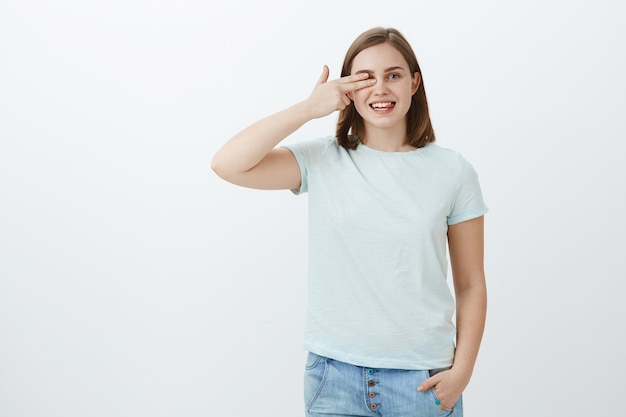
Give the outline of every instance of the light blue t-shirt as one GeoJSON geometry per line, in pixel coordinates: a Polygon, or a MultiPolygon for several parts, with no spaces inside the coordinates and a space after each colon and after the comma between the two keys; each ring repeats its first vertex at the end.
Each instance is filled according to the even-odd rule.
{"type": "Polygon", "coordinates": [[[453,365],[455,329],[452,321],[455,305],[447,281],[447,226],[484,215],[487,211],[475,170],[460,154],[433,144],[409,152],[382,152],[360,144],[356,150],[344,150],[333,137],[287,145],[298,161],[302,177],[301,188],[294,193],[309,192],[309,262],[308,303],[304,342],[305,349],[318,354],[356,365],[380,368],[415,369],[434,369],[453,365]]]}

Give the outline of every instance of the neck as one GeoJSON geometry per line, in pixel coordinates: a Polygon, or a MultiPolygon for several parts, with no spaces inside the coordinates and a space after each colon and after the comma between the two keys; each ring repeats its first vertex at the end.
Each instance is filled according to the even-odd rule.
{"type": "Polygon", "coordinates": [[[382,151],[391,152],[395,152],[410,151],[416,148],[410,145],[409,146],[406,134],[406,126],[403,124],[387,129],[382,129],[370,126],[366,126],[364,138],[362,138],[362,143],[370,148],[382,151]]]}

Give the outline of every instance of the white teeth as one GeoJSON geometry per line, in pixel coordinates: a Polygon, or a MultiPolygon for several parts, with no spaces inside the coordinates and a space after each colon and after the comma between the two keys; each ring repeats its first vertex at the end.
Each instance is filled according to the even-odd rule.
{"type": "Polygon", "coordinates": [[[373,103],[370,105],[374,108],[385,108],[389,107],[393,105],[393,102],[381,102],[377,103],[373,103]]]}

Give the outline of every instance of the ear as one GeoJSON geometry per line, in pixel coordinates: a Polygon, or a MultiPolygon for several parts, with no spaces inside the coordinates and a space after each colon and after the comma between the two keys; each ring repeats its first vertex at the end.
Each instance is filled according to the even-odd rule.
{"type": "Polygon", "coordinates": [[[353,95],[352,91],[348,92],[346,94],[350,100],[354,101],[353,96],[353,95]]]}
{"type": "Polygon", "coordinates": [[[412,95],[416,93],[421,83],[421,75],[419,72],[415,72],[414,75],[412,82],[412,87],[411,89],[412,95]]]}

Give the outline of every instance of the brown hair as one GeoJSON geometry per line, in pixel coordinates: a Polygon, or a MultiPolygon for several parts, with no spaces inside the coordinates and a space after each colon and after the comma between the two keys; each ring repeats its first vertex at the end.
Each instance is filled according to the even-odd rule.
{"type": "MultiPolygon", "coordinates": [[[[341,77],[350,75],[354,58],[363,50],[382,43],[388,43],[400,52],[408,64],[411,75],[417,72],[422,74],[414,52],[404,36],[397,29],[377,27],[369,30],[358,36],[347,51],[342,68],[341,77]]],[[[435,142],[435,136],[430,119],[423,78],[423,76],[417,91],[412,97],[411,105],[406,115],[407,135],[408,144],[416,148],[420,148],[431,142],[435,142]]],[[[363,120],[352,103],[340,112],[336,130],[336,134],[339,145],[347,149],[356,149],[366,131],[363,120]]]]}

